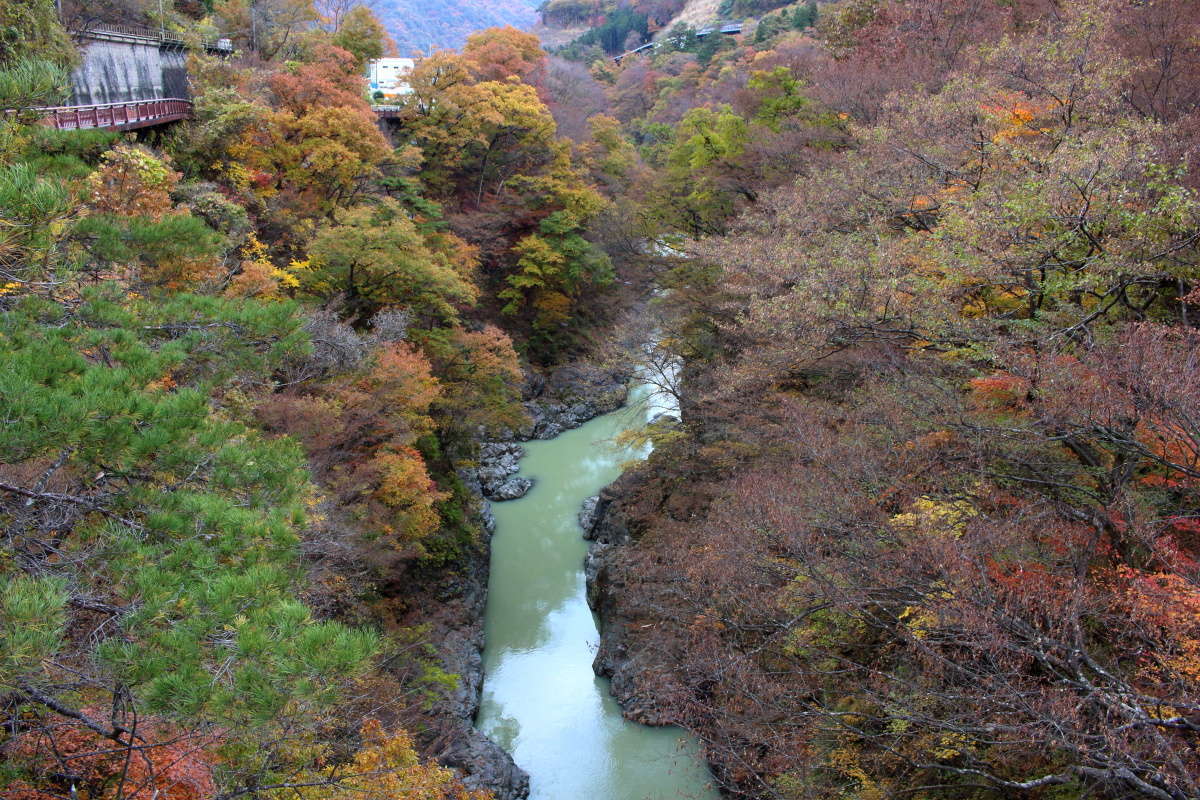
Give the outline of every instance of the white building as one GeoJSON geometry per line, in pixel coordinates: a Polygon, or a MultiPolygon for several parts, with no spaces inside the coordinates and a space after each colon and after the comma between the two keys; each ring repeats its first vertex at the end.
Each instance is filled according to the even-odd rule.
{"type": "Polygon", "coordinates": [[[370,61],[368,67],[369,93],[374,103],[383,102],[400,98],[412,92],[408,79],[416,63],[413,58],[383,58],[370,61]]]}

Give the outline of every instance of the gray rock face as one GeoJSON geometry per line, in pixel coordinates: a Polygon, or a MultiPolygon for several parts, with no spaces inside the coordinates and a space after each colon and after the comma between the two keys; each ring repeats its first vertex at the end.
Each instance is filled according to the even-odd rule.
{"type": "Polygon", "coordinates": [[[456,623],[441,636],[438,646],[444,668],[460,677],[457,688],[445,701],[445,713],[455,721],[444,748],[437,756],[441,763],[458,771],[469,788],[491,791],[497,800],[523,800],[529,793],[529,776],[517,766],[509,754],[474,728],[473,721],[479,707],[483,680],[482,652],[484,644],[483,618],[486,606],[490,540],[496,526],[491,505],[483,496],[483,487],[477,469],[462,469],[458,473],[465,486],[477,499],[479,521],[484,530],[480,547],[475,549],[455,593],[461,595],[461,600],[449,604],[458,609],[456,623]]]}
{"type": "Polygon", "coordinates": [[[654,688],[656,679],[647,674],[650,667],[644,655],[630,649],[628,642],[630,620],[623,599],[627,590],[620,552],[632,539],[631,522],[623,506],[623,497],[636,479],[633,474],[628,474],[602,491],[597,506],[597,517],[593,527],[593,540],[585,566],[589,604],[599,617],[601,638],[593,663],[593,670],[597,675],[610,678],[610,690],[627,718],[648,725],[674,724],[672,709],[660,703],[654,688]]]}
{"type": "Polygon", "coordinates": [[[477,510],[479,517],[479,521],[488,539],[495,531],[496,523],[490,502],[484,497],[481,481],[476,469],[461,468],[456,471],[458,476],[468,491],[477,498],[477,510]]]}
{"type": "Polygon", "coordinates": [[[526,454],[519,441],[552,439],[566,430],[577,428],[592,419],[621,407],[627,399],[629,376],[621,372],[601,369],[593,366],[569,366],[558,369],[547,378],[535,373],[527,373],[522,398],[529,421],[519,429],[505,432],[504,441],[485,442],[481,445],[477,475],[483,496],[494,501],[512,500],[524,496],[533,486],[533,480],[518,476],[520,459],[526,454]]]}
{"type": "Polygon", "coordinates": [[[576,428],[597,416],[621,408],[627,397],[629,375],[623,371],[609,370],[589,365],[573,365],[560,368],[547,377],[527,374],[523,394],[523,404],[530,421],[519,429],[509,432],[509,438],[520,441],[552,439],[564,431],[576,428]]]}
{"type": "Polygon", "coordinates": [[[594,529],[597,518],[597,511],[599,500],[599,494],[585,499],[578,514],[578,521],[583,533],[584,540],[592,540],[594,529]]]}
{"type": "Polygon", "coordinates": [[[623,513],[615,503],[619,496],[616,483],[604,488],[598,496],[585,501],[580,512],[580,522],[584,529],[584,538],[591,541],[584,565],[588,603],[593,610],[599,612],[606,593],[609,589],[607,562],[615,549],[627,543],[630,537],[623,513]]]}
{"type": "Polygon", "coordinates": [[[594,541],[590,546],[584,560],[584,570],[586,585],[586,597],[589,607],[594,611],[598,611],[601,603],[603,582],[606,577],[604,573],[605,566],[605,556],[612,546],[594,541]]]}
{"type": "Polygon", "coordinates": [[[593,670],[599,676],[612,678],[611,691],[624,710],[628,710],[625,704],[631,697],[630,665],[627,663],[622,624],[614,612],[615,601],[622,589],[613,579],[609,565],[620,547],[628,543],[631,537],[625,514],[620,506],[621,478],[615,483],[604,488],[598,497],[593,512],[589,550],[584,564],[588,604],[599,616],[601,639],[593,664],[593,670]]]}
{"type": "Polygon", "coordinates": [[[491,791],[497,800],[522,800],[529,795],[529,777],[500,746],[472,727],[466,726],[462,736],[457,738],[451,749],[441,756],[442,763],[467,773],[462,782],[470,789],[481,789],[491,791]]]}
{"type": "Polygon", "coordinates": [[[533,480],[515,476],[519,469],[519,460],[526,453],[522,446],[514,442],[485,442],[480,447],[479,467],[477,471],[477,477],[482,493],[486,498],[499,501],[510,500],[524,496],[533,485],[533,480]]]}
{"type": "Polygon", "coordinates": [[[527,494],[534,484],[532,479],[517,476],[513,476],[503,481],[489,485],[485,490],[490,499],[498,501],[506,501],[520,498],[527,494]]]}

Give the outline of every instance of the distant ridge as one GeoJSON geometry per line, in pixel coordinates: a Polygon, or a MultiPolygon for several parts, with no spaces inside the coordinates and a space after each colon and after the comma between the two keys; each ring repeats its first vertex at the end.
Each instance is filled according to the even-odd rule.
{"type": "Polygon", "coordinates": [[[532,28],[537,21],[536,7],[539,0],[375,0],[372,5],[395,39],[401,55],[407,56],[416,51],[426,52],[430,47],[437,49],[460,49],[470,33],[490,27],[508,25],[524,29],[532,28]]]}

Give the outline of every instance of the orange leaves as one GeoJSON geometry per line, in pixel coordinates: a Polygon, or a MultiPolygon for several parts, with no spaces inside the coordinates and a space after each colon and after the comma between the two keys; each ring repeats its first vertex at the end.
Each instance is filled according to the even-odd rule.
{"type": "Polygon", "coordinates": [[[250,185],[261,198],[268,198],[287,190],[291,204],[301,213],[315,213],[316,209],[331,208],[332,201],[353,190],[358,180],[368,175],[392,151],[376,126],[369,109],[363,104],[319,106],[308,110],[287,110],[265,114],[261,124],[246,130],[240,140],[230,147],[231,154],[244,168],[250,185]]]}
{"type": "Polygon", "coordinates": [[[269,85],[281,107],[299,116],[322,108],[341,107],[360,109],[370,112],[364,96],[364,82],[353,55],[345,50],[331,45],[323,45],[316,48],[312,60],[274,73],[269,80],[269,85]]]}
{"type": "Polygon", "coordinates": [[[446,338],[430,337],[424,344],[438,374],[441,394],[437,404],[443,416],[451,419],[460,430],[517,428],[527,420],[519,400],[519,390],[524,378],[510,337],[495,326],[489,325],[476,332],[455,327],[446,338]]]}
{"type": "Polygon", "coordinates": [[[203,749],[207,743],[180,734],[162,723],[144,721],[138,730],[139,744],[135,751],[73,723],[59,723],[51,734],[43,729],[18,735],[8,747],[8,757],[35,776],[35,783],[56,788],[54,793],[46,793],[32,787],[17,787],[15,797],[28,800],[62,796],[72,786],[94,800],[208,800],[217,793],[211,766],[203,749]]]}
{"type": "MultiPolygon", "coordinates": [[[[1171,572],[1142,572],[1123,566],[1116,571],[1123,584],[1123,591],[1119,601],[1142,630],[1156,640],[1158,646],[1155,660],[1179,677],[1191,683],[1194,688],[1200,688],[1200,588],[1182,575],[1171,572]]],[[[1148,664],[1142,674],[1149,679],[1153,671],[1148,664]]],[[[1167,676],[1155,675],[1153,679],[1162,680],[1167,676]]]]}
{"type": "Polygon", "coordinates": [[[391,155],[392,149],[377,126],[376,119],[364,96],[364,81],[356,66],[354,56],[335,46],[316,46],[309,59],[272,72],[267,82],[276,102],[275,108],[255,107],[253,123],[240,125],[231,140],[222,144],[231,162],[221,167],[229,181],[242,191],[254,193],[259,200],[270,200],[271,226],[284,230],[271,244],[276,247],[286,243],[297,254],[312,233],[312,219],[325,215],[357,193],[363,180],[375,174],[376,166],[391,155]]]}
{"type": "Polygon", "coordinates": [[[441,520],[434,505],[450,496],[438,490],[428,473],[424,459],[419,452],[409,446],[380,452],[360,470],[356,471],[355,476],[371,485],[370,498],[384,507],[375,517],[378,529],[383,533],[404,542],[419,541],[437,530],[441,520]]]}
{"type": "Polygon", "coordinates": [[[1162,471],[1145,476],[1141,479],[1144,485],[1180,489],[1200,489],[1200,445],[1193,430],[1188,426],[1169,419],[1152,418],[1139,423],[1134,435],[1146,448],[1153,461],[1162,466],[1162,471]]]}
{"type": "Polygon", "coordinates": [[[269,261],[243,261],[240,272],[230,281],[225,294],[232,297],[256,297],[265,299],[277,296],[279,288],[278,271],[269,261]]]}
{"type": "Polygon", "coordinates": [[[437,490],[416,443],[435,429],[428,411],[443,393],[427,359],[420,351],[403,341],[380,345],[368,366],[357,373],[334,380],[308,396],[284,395],[271,399],[258,410],[265,424],[296,436],[303,443],[324,484],[334,491],[343,505],[363,522],[369,536],[384,536],[397,547],[412,546],[437,529],[440,519],[435,506],[447,496],[437,490]]]}
{"type": "Polygon", "coordinates": [[[462,52],[473,74],[481,81],[503,81],[513,77],[525,80],[539,77],[547,58],[537,36],[519,30],[511,26],[489,28],[469,37],[462,52]]]}
{"type": "Polygon", "coordinates": [[[1028,397],[1031,386],[1028,379],[1005,373],[997,373],[991,376],[976,378],[969,381],[970,397],[971,404],[976,410],[1009,413],[1027,411],[1029,406],[1028,397]]]}
{"type": "Polygon", "coordinates": [[[370,395],[373,404],[405,420],[413,432],[425,432],[433,426],[426,415],[430,406],[441,395],[437,381],[432,375],[430,363],[421,352],[403,342],[388,344],[380,349],[374,367],[356,384],[360,390],[370,395]]]}
{"type": "Polygon", "coordinates": [[[1036,122],[1053,108],[1048,101],[1036,103],[1018,94],[1011,93],[992,101],[980,103],[981,110],[996,122],[997,129],[992,138],[993,142],[999,144],[1016,138],[1038,136],[1044,131],[1036,122]]]}

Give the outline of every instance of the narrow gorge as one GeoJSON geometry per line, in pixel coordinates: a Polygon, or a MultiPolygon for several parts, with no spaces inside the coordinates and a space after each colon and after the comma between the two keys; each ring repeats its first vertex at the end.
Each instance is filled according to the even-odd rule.
{"type": "Polygon", "coordinates": [[[483,698],[477,722],[479,729],[503,746],[530,775],[533,800],[566,800],[598,796],[611,800],[715,800],[718,796],[696,741],[675,727],[652,728],[626,720],[609,690],[608,681],[593,673],[593,661],[599,642],[597,622],[589,606],[583,564],[589,548],[582,536],[596,505],[586,501],[618,477],[627,463],[647,453],[618,442],[620,434],[663,413],[665,397],[640,383],[630,392],[627,404],[547,440],[529,442],[520,463],[521,475],[532,481],[532,489],[522,498],[497,504],[486,621],[483,698]]]}

